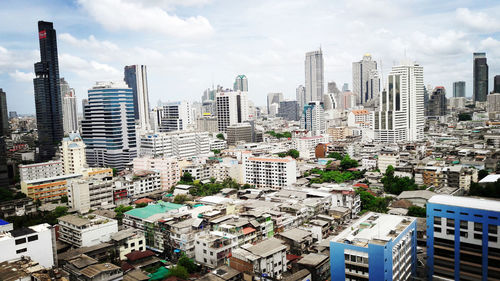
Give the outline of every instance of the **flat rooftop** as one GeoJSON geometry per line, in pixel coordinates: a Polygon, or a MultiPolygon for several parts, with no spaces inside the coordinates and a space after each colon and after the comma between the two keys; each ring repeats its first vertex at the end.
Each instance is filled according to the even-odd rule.
{"type": "Polygon", "coordinates": [[[500,201],[488,199],[481,198],[465,197],[446,195],[436,195],[428,200],[428,203],[440,204],[445,205],[467,208],[485,210],[489,211],[500,212],[500,201]]]}
{"type": "Polygon", "coordinates": [[[368,212],[348,227],[338,235],[333,238],[332,242],[353,244],[360,247],[368,247],[368,244],[375,244],[384,245],[388,242],[398,237],[400,233],[408,227],[416,218],[370,212],[368,212]]]}
{"type": "Polygon", "coordinates": [[[145,207],[141,208],[136,208],[129,211],[124,214],[142,219],[146,219],[156,214],[170,212],[168,211],[176,210],[184,206],[184,205],[167,202],[160,201],[156,204],[151,204],[145,207]]]}

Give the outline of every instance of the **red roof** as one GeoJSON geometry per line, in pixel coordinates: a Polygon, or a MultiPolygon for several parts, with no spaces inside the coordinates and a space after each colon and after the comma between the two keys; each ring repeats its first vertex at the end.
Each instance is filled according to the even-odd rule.
{"type": "Polygon", "coordinates": [[[126,262],[122,262],[121,267],[121,269],[125,272],[129,271],[130,270],[134,269],[134,267],[128,263],[126,262]]]}
{"type": "Polygon", "coordinates": [[[286,258],[288,261],[292,261],[292,262],[297,260],[302,259],[302,256],[299,256],[291,254],[286,254],[286,258]]]}
{"type": "Polygon", "coordinates": [[[148,203],[154,202],[155,201],[149,198],[142,198],[140,199],[139,199],[133,202],[133,204],[148,203]]]}
{"type": "Polygon", "coordinates": [[[126,256],[128,261],[133,261],[148,257],[156,255],[151,250],[147,250],[145,251],[134,251],[130,253],[125,255],[126,256]]]}
{"type": "Polygon", "coordinates": [[[360,187],[366,188],[370,187],[366,184],[362,183],[357,183],[353,185],[356,187],[360,187]]]}
{"type": "Polygon", "coordinates": [[[250,227],[246,227],[242,229],[244,235],[245,233],[245,235],[252,232],[256,231],[254,228],[250,227]]]}

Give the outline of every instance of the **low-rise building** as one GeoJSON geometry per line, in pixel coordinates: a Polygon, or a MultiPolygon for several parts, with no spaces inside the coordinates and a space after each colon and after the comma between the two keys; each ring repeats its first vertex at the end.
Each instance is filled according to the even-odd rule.
{"type": "Polygon", "coordinates": [[[244,182],[257,187],[274,188],[279,189],[294,184],[296,181],[296,161],[290,157],[285,158],[269,157],[251,157],[244,160],[244,182]]]}
{"type": "Polygon", "coordinates": [[[400,164],[399,163],[400,159],[399,158],[399,153],[395,151],[388,150],[384,150],[379,153],[377,160],[377,166],[381,173],[385,173],[387,167],[391,165],[391,166],[395,167],[400,164]]]}
{"type": "Polygon", "coordinates": [[[79,178],[83,175],[79,174],[70,174],[68,175],[64,175],[47,178],[41,178],[33,180],[23,181],[21,183],[21,191],[25,194],[30,198],[34,200],[48,201],[60,199],[62,196],[66,196],[67,192],[68,184],[70,180],[79,178]]]}
{"type": "Polygon", "coordinates": [[[37,207],[33,199],[29,198],[20,198],[22,199],[17,199],[5,201],[0,203],[0,217],[6,218],[13,216],[18,216],[31,215],[37,212],[37,207]]]}
{"type": "Polygon", "coordinates": [[[330,271],[329,256],[315,253],[311,253],[306,255],[301,259],[297,262],[299,269],[307,269],[312,275],[312,281],[328,280],[330,276],[330,271]]]}
{"type": "Polygon", "coordinates": [[[115,185],[115,190],[126,190],[128,198],[136,198],[142,195],[161,190],[162,189],[161,180],[161,173],[157,170],[142,170],[140,171],[134,171],[133,173],[129,173],[123,176],[116,180],[115,185]]]}
{"type": "Polygon", "coordinates": [[[89,257],[85,255],[81,255],[71,260],[64,264],[63,268],[69,275],[69,280],[82,281],[118,281],[123,279],[123,272],[121,268],[113,264],[109,263],[98,263],[98,261],[89,257]]]}
{"type": "Polygon", "coordinates": [[[120,260],[126,260],[126,255],[134,251],[142,251],[146,250],[146,246],[144,232],[133,229],[126,229],[121,231],[111,234],[111,240],[115,246],[117,252],[120,260]]]}
{"type": "Polygon", "coordinates": [[[83,172],[83,177],[69,182],[67,190],[68,194],[68,205],[80,213],[87,213],[91,209],[97,209],[101,208],[112,207],[114,202],[113,195],[114,186],[113,173],[112,169],[108,168],[92,168],[81,171],[83,172]]]}
{"type": "Polygon", "coordinates": [[[160,172],[160,176],[161,186],[163,190],[167,190],[173,186],[177,184],[180,179],[179,165],[178,161],[176,157],[160,157],[156,158],[150,157],[145,156],[133,159],[133,167],[135,171],[146,170],[156,170],[160,172]]]}
{"type": "Polygon", "coordinates": [[[18,166],[19,170],[20,180],[21,182],[25,181],[29,181],[46,178],[50,178],[59,176],[64,175],[63,164],[61,160],[54,161],[50,161],[41,163],[21,165],[18,166]]]}
{"type": "Polygon", "coordinates": [[[217,231],[212,231],[207,233],[203,233],[197,236],[196,241],[194,245],[195,259],[198,263],[211,268],[215,268],[220,266],[226,263],[227,259],[231,256],[232,250],[238,247],[238,241],[237,236],[217,231]]]}
{"type": "Polygon", "coordinates": [[[308,248],[313,244],[313,233],[302,229],[294,228],[289,230],[279,233],[276,237],[284,241],[289,247],[289,253],[300,256],[308,252],[308,248]]]}
{"type": "Polygon", "coordinates": [[[94,246],[100,243],[111,241],[111,234],[118,232],[118,224],[116,220],[96,215],[90,214],[89,215],[83,216],[68,215],[58,218],[59,230],[59,240],[60,240],[76,247],[94,246]]]}

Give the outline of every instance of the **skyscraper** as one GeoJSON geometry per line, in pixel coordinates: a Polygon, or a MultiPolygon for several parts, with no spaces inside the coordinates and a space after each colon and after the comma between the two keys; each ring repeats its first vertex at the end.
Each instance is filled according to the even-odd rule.
{"type": "Polygon", "coordinates": [[[194,124],[194,117],[193,117],[191,104],[185,101],[180,101],[176,102],[171,102],[165,103],[160,107],[158,107],[153,110],[155,114],[155,129],[160,132],[168,132],[173,131],[186,130],[190,125],[194,124]]]}
{"type": "Polygon", "coordinates": [[[305,88],[303,85],[299,85],[296,90],[296,98],[300,111],[302,110],[306,102],[306,95],[305,88]]]}
{"type": "Polygon", "coordinates": [[[36,77],[34,81],[35,102],[39,147],[39,161],[46,161],[53,158],[63,137],[63,120],[59,79],[58,56],[57,50],[56,31],[53,27],[53,23],[50,22],[38,21],[38,30],[41,62],[36,62],[34,66],[36,77]]]}
{"type": "Polygon", "coordinates": [[[124,71],[124,80],[128,86],[132,89],[133,93],[134,110],[134,114],[135,118],[138,122],[139,127],[144,130],[150,130],[149,111],[150,113],[149,106],[148,88],[147,77],[147,69],[145,65],[131,65],[129,66],[125,66],[124,71]]]}
{"type": "Polygon", "coordinates": [[[74,89],[70,88],[68,83],[61,77],[60,82],[62,99],[63,119],[64,134],[67,135],[71,132],[76,132],[78,129],[77,108],[76,105],[76,98],[74,89]]]}
{"type": "Polygon", "coordinates": [[[324,92],[324,67],[322,51],[321,49],[319,50],[306,53],[305,60],[305,104],[311,101],[322,101],[324,92]]]}
{"type": "Polygon", "coordinates": [[[239,91],[248,92],[248,80],[246,76],[244,75],[238,75],[235,79],[235,80],[233,87],[234,92],[235,91],[239,91]]]}
{"type": "Polygon", "coordinates": [[[377,69],[377,62],[373,60],[370,54],[365,54],[362,60],[358,62],[353,62],[352,66],[353,84],[353,93],[357,96],[357,100],[359,104],[364,104],[369,101],[376,97],[379,92],[380,88],[380,80],[377,69]]]}
{"type": "Polygon", "coordinates": [[[417,141],[422,139],[425,124],[424,109],[424,95],[423,72],[423,67],[417,64],[412,64],[408,63],[400,66],[394,66],[388,76],[386,89],[380,94],[380,107],[375,113],[374,124],[375,140],[381,142],[417,141]]]}
{"type": "Polygon", "coordinates": [[[488,88],[488,67],[487,62],[486,53],[474,53],[473,56],[473,98],[474,102],[484,102],[487,100],[488,88]]]}
{"type": "Polygon", "coordinates": [[[0,88],[0,136],[8,136],[9,132],[8,111],[7,107],[6,94],[3,90],[4,89],[0,88]]]}
{"type": "Polygon", "coordinates": [[[218,121],[218,129],[222,132],[226,132],[227,127],[234,124],[243,122],[249,120],[247,93],[239,91],[235,92],[225,92],[221,91],[216,93],[216,110],[218,121]]]}
{"type": "Polygon", "coordinates": [[[494,78],[494,91],[492,92],[496,93],[500,93],[500,75],[496,75],[494,78]]]}
{"type": "Polygon", "coordinates": [[[325,117],[324,110],[324,106],[323,102],[317,101],[313,101],[305,105],[302,112],[301,121],[300,119],[301,124],[301,128],[311,131],[313,136],[317,136],[323,134],[326,129],[325,117]]]}
{"type": "Polygon", "coordinates": [[[426,115],[429,116],[442,116],[446,115],[447,104],[446,93],[445,88],[441,86],[436,86],[431,95],[428,103],[426,115]]]}
{"type": "Polygon", "coordinates": [[[465,97],[465,88],[466,84],[465,81],[458,81],[453,83],[453,97],[465,97]]]}
{"type": "Polygon", "coordinates": [[[8,111],[7,107],[6,94],[1,87],[0,89],[0,188],[8,188],[9,180],[7,161],[7,150],[6,139],[9,138],[10,133],[7,113],[8,111]]]}
{"type": "Polygon", "coordinates": [[[278,117],[281,117],[286,120],[292,121],[296,121],[300,120],[300,116],[299,114],[303,111],[299,110],[299,109],[297,101],[281,101],[279,105],[278,113],[278,117]]]}
{"type": "Polygon", "coordinates": [[[137,156],[136,134],[134,118],[133,91],[124,82],[98,82],[93,88],[88,90],[88,102],[84,108],[84,118],[81,122],[82,126],[82,138],[86,145],[86,155],[88,165],[92,167],[109,167],[121,170],[131,161],[137,156]]]}
{"type": "Polygon", "coordinates": [[[268,93],[267,98],[267,106],[268,114],[272,116],[275,116],[279,107],[280,102],[284,100],[283,95],[283,93],[268,93]],[[272,112],[271,107],[272,104],[276,104],[276,112],[272,112]]]}

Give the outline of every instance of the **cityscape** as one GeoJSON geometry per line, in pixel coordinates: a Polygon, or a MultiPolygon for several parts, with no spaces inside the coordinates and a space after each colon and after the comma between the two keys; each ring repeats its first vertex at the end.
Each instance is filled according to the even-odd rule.
{"type": "Polygon", "coordinates": [[[50,0],[44,8],[34,1],[7,1],[0,15],[12,23],[0,29],[0,213],[0,281],[164,281],[201,280],[209,281],[264,280],[304,281],[345,280],[500,280],[500,27],[500,4],[493,1],[456,3],[423,1],[417,9],[412,2],[355,0],[326,3],[318,1],[258,1],[254,3],[207,0],[173,1],[84,0],[70,1],[50,0]],[[335,40],[323,37],[329,30],[338,36],[335,40]]]}

